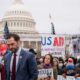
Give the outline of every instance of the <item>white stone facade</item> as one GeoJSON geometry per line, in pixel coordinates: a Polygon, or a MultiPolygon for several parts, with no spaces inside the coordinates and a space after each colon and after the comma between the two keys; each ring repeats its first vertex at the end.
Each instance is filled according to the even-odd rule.
{"type": "Polygon", "coordinates": [[[25,9],[27,8],[25,8],[23,3],[22,0],[14,0],[14,1],[12,5],[7,11],[4,15],[3,19],[0,21],[0,34],[2,35],[3,34],[3,30],[5,25],[6,20],[7,21],[9,30],[10,32],[19,34],[21,38],[23,48],[24,47],[29,48],[33,48],[37,50],[37,51],[40,50],[40,38],[39,34],[36,30],[35,27],[36,23],[33,18],[30,12],[25,9]]]}

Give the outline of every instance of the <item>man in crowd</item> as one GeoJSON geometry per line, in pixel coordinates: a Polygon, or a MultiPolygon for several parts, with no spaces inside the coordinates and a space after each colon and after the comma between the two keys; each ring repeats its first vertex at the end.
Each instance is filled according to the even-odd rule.
{"type": "Polygon", "coordinates": [[[9,50],[11,50],[12,53],[10,54],[6,54],[5,59],[5,80],[37,80],[38,71],[37,70],[37,65],[36,60],[34,56],[35,55],[31,53],[22,49],[20,46],[20,37],[18,35],[14,34],[9,34],[7,42],[9,50]]]}

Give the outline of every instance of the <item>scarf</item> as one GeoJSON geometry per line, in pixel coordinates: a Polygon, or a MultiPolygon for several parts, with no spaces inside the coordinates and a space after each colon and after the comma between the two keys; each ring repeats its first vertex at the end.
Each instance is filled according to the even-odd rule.
{"type": "Polygon", "coordinates": [[[47,69],[52,68],[51,64],[44,64],[43,67],[45,69],[47,69]]]}

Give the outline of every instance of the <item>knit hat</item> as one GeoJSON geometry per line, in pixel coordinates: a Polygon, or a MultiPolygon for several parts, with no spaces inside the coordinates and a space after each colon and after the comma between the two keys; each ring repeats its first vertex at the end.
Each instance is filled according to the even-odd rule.
{"type": "Polygon", "coordinates": [[[68,63],[73,63],[73,59],[71,58],[69,58],[68,61],[68,63]]]}

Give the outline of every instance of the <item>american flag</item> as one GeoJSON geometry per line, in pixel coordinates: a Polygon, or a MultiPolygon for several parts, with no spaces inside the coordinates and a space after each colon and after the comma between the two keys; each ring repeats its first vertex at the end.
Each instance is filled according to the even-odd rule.
{"type": "Polygon", "coordinates": [[[8,26],[6,21],[4,28],[4,39],[7,39],[9,34],[9,31],[8,26]]]}

